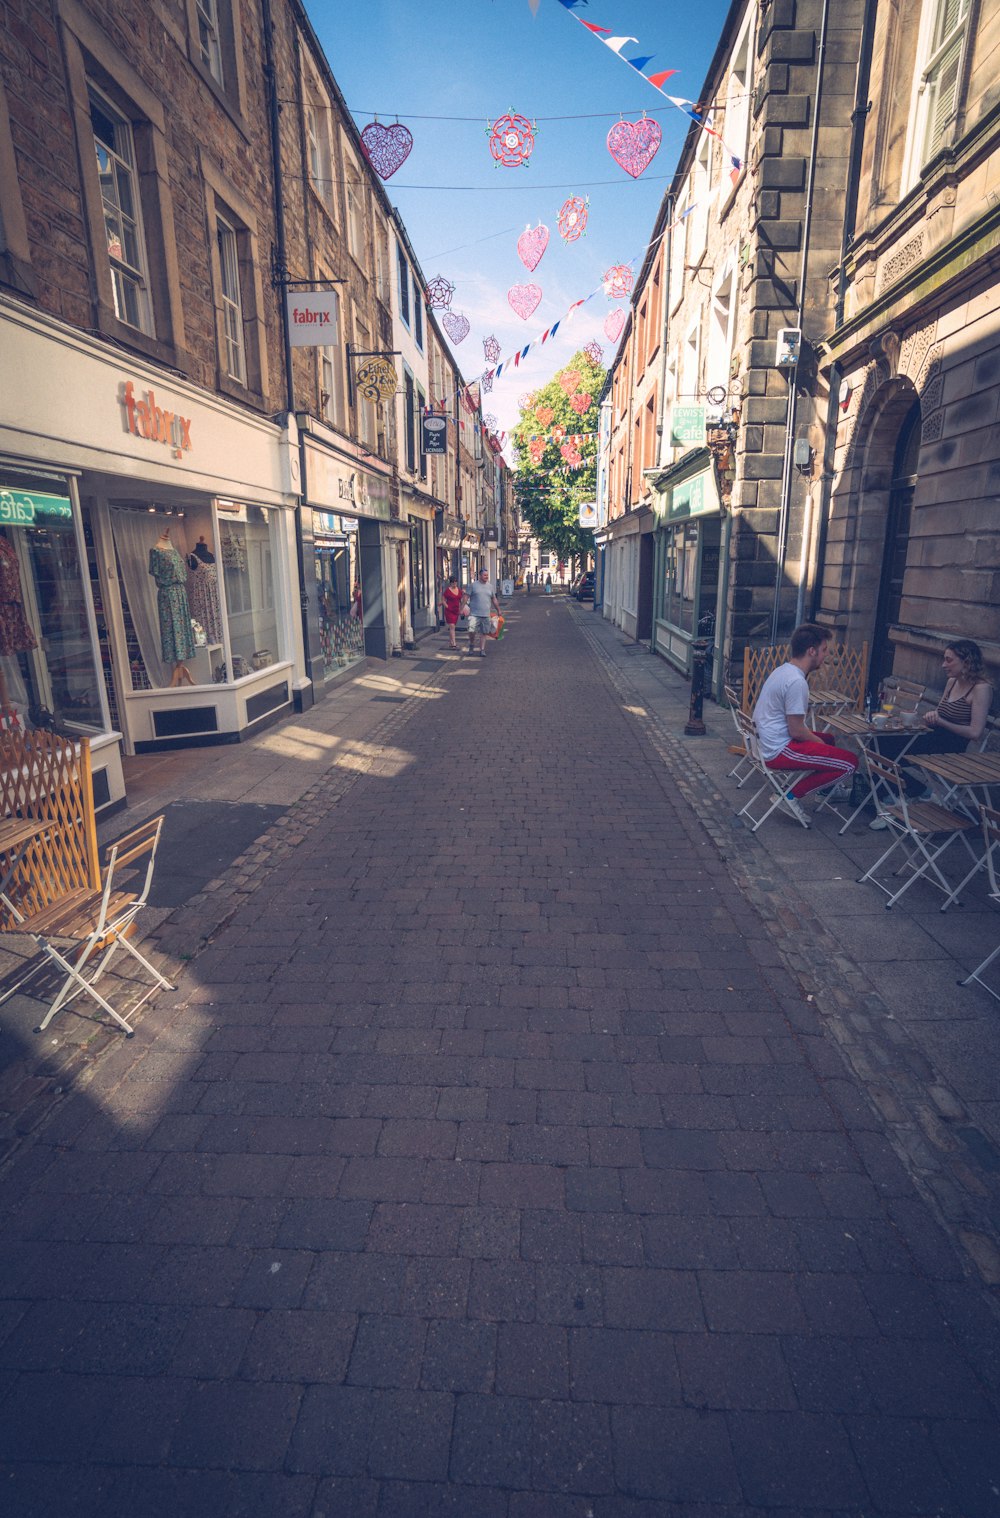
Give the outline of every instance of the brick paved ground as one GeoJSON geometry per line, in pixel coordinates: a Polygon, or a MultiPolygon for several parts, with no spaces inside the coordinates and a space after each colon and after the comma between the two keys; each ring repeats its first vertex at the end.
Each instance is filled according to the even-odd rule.
{"type": "Polygon", "coordinates": [[[452,666],[442,698],[415,701],[382,757],[313,827],[292,825],[290,848],[168,998],[36,1135],[0,1180],[0,1509],[15,1516],[281,1518],[735,1518],[739,1515],[997,1514],[1000,1497],[1000,1338],[988,1301],[922,1203],[881,1124],[686,802],[676,796],[570,618],[541,599],[520,604],[509,638],[486,659],[452,666]]]}

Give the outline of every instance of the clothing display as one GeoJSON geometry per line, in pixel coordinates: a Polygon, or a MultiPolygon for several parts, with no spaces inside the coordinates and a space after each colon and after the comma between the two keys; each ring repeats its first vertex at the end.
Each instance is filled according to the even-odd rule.
{"type": "Polygon", "coordinates": [[[0,538],[0,656],[33,650],[37,647],[37,640],[25,617],[19,564],[15,547],[5,538],[0,538]]]}
{"type": "Polygon", "coordinates": [[[186,583],[187,573],[182,556],[173,545],[163,547],[156,545],[149,551],[149,573],[156,583],[158,591],[157,600],[162,660],[173,667],[194,656],[195,648],[186,583]]]}
{"type": "MultiPolygon", "coordinates": [[[[214,644],[222,644],[223,638],[218,579],[214,563],[195,559],[195,567],[189,568],[188,581],[188,593],[191,616],[202,625],[208,642],[214,644]]],[[[194,555],[189,555],[188,562],[190,566],[194,555]]]]}

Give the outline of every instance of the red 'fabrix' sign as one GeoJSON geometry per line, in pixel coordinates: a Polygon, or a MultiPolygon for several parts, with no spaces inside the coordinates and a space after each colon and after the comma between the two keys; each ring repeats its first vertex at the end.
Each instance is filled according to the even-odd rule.
{"type": "Polygon", "coordinates": [[[119,397],[125,430],[136,436],[168,445],[176,458],[192,448],[191,419],[157,405],[152,389],[137,397],[132,380],[127,380],[121,385],[119,397]]]}

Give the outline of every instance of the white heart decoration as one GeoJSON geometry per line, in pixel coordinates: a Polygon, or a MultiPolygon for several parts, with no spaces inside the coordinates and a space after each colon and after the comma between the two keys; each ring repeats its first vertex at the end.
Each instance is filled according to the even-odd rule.
{"type": "Polygon", "coordinates": [[[542,288],[532,283],[525,285],[516,285],[510,288],[507,293],[508,302],[516,314],[523,320],[527,320],[537,307],[542,298],[542,288]]]}
{"type": "Polygon", "coordinates": [[[604,322],[603,327],[605,334],[611,342],[616,342],[622,332],[625,322],[625,312],[619,308],[609,313],[604,322]]]}
{"type": "Polygon", "coordinates": [[[549,239],[549,232],[546,226],[540,224],[534,228],[526,228],[519,238],[517,244],[518,255],[529,272],[533,272],[539,263],[547,247],[549,239]]]}
{"type": "Polygon", "coordinates": [[[617,163],[632,177],[636,179],[642,174],[658,151],[662,138],[661,126],[654,120],[644,118],[638,122],[620,121],[610,129],[607,140],[608,150],[617,163]]]}
{"type": "Polygon", "coordinates": [[[457,344],[461,343],[470,331],[470,323],[466,315],[448,311],[442,319],[442,324],[453,343],[457,344]]]}

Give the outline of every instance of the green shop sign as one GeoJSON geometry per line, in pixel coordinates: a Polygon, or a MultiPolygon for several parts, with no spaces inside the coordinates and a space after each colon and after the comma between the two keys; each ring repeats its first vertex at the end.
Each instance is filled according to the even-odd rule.
{"type": "Polygon", "coordinates": [[[72,519],[72,506],[69,498],[36,492],[28,492],[0,487],[0,525],[31,525],[41,518],[51,518],[72,519]]]}
{"type": "Polygon", "coordinates": [[[704,445],[705,439],[705,418],[706,414],[704,406],[673,406],[671,414],[670,434],[671,446],[682,446],[686,444],[704,445]]]}
{"type": "Polygon", "coordinates": [[[720,511],[720,503],[711,470],[705,470],[671,487],[668,514],[669,520],[683,519],[720,511]]]}

